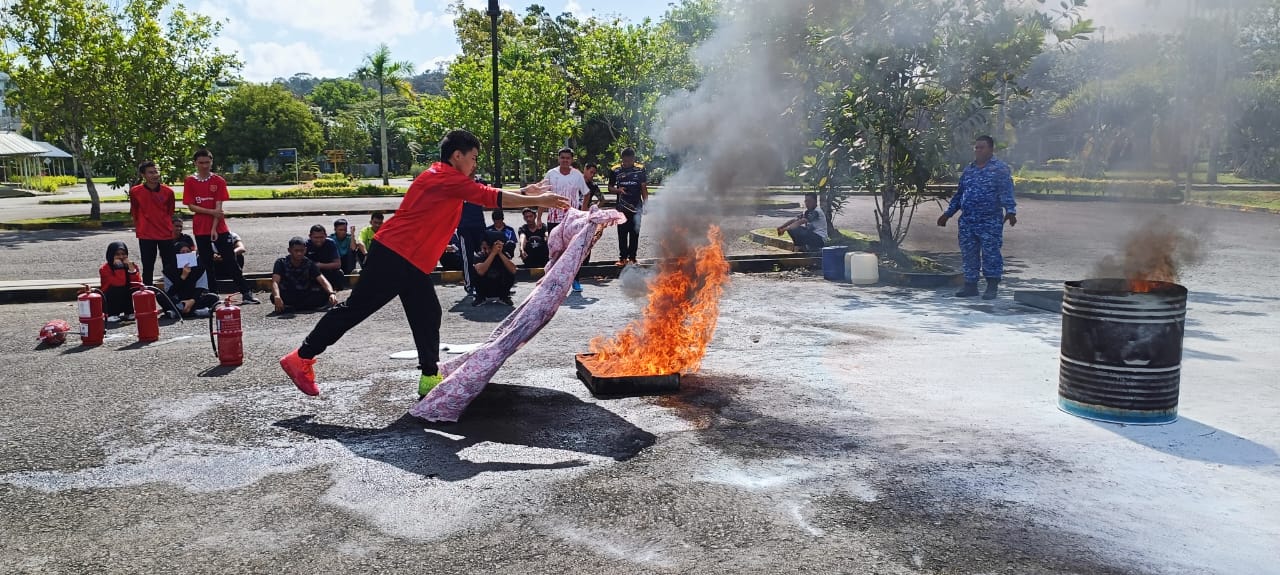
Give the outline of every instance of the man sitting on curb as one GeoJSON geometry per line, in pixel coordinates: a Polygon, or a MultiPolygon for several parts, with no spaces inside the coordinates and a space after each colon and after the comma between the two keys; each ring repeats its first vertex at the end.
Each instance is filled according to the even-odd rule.
{"type": "Polygon", "coordinates": [[[325,229],[322,225],[317,224],[312,226],[309,233],[310,242],[306,244],[306,257],[314,263],[335,290],[347,289],[346,277],[342,269],[342,263],[336,243],[326,234],[325,229]]]}
{"type": "Polygon", "coordinates": [[[474,259],[477,263],[472,265],[472,279],[476,292],[472,306],[484,305],[490,298],[497,298],[503,305],[514,306],[510,294],[515,282],[516,266],[506,254],[503,236],[497,232],[489,232],[481,243],[480,250],[474,259]]]}
{"type": "Polygon", "coordinates": [[[806,193],[805,198],[805,211],[799,216],[785,223],[777,228],[777,233],[780,237],[784,232],[789,234],[797,251],[821,251],[827,241],[827,221],[821,209],[817,207],[817,193],[806,193]]]}
{"type": "Polygon", "coordinates": [[[309,242],[300,237],[290,239],[288,249],[289,255],[281,258],[275,262],[272,275],[272,292],[271,299],[276,312],[314,310],[337,304],[337,297],[334,289],[314,262],[306,257],[309,242]]]}

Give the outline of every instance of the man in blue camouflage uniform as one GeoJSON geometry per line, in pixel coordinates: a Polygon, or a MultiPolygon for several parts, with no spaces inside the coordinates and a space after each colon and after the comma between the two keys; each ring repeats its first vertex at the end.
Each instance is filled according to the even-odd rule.
{"type": "Polygon", "coordinates": [[[1008,165],[994,157],[994,139],[986,135],[977,137],[974,144],[975,161],[966,167],[960,179],[957,190],[944,214],[938,219],[937,225],[945,227],[948,221],[957,211],[961,212],[959,223],[959,243],[963,262],[964,288],[955,294],[958,298],[978,296],[977,284],[980,272],[986,279],[986,289],[981,298],[988,300],[994,299],[1003,273],[1002,245],[1003,223],[1008,222],[1012,227],[1017,223],[1012,175],[1008,165]]]}

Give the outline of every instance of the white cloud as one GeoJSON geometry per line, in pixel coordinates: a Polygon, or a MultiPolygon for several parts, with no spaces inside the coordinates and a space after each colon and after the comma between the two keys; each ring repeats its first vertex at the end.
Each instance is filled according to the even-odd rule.
{"type": "Polygon", "coordinates": [[[243,0],[245,14],[251,14],[254,19],[297,30],[311,32],[328,38],[348,40],[375,38],[389,41],[397,37],[409,35],[451,22],[447,14],[437,11],[419,11],[413,0],[243,0]]]}
{"type": "Polygon", "coordinates": [[[564,6],[562,13],[570,13],[580,20],[586,19],[589,15],[587,11],[583,9],[580,3],[576,0],[568,0],[564,6]]]}
{"type": "Polygon", "coordinates": [[[305,72],[318,77],[338,76],[337,72],[328,66],[319,53],[309,45],[303,42],[295,42],[288,44],[282,44],[275,42],[256,42],[248,46],[247,52],[242,52],[245,62],[243,73],[245,79],[254,82],[267,82],[278,77],[289,77],[296,73],[305,72]]]}
{"type": "Polygon", "coordinates": [[[414,69],[416,72],[421,73],[432,71],[436,69],[437,67],[447,65],[453,61],[459,54],[450,54],[452,55],[434,57],[424,62],[414,69]]]}

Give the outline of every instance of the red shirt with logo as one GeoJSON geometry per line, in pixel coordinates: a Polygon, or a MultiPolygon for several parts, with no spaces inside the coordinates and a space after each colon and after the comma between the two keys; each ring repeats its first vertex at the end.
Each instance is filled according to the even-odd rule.
{"type": "MultiPolygon", "coordinates": [[[[217,209],[217,203],[230,200],[226,182],[222,177],[216,174],[211,174],[206,181],[200,181],[193,175],[186,178],[184,182],[184,204],[189,206],[193,205],[208,209],[217,209]]],[[[208,237],[213,231],[213,217],[206,214],[194,213],[192,222],[193,232],[197,237],[203,236],[208,237]]],[[[220,218],[216,229],[219,234],[228,233],[229,229],[224,218],[220,218]]]]}
{"type": "Polygon", "coordinates": [[[433,272],[460,219],[464,201],[490,208],[501,208],[501,190],[481,184],[446,163],[437,162],[413,181],[394,217],[388,219],[375,234],[374,240],[403,257],[427,275],[433,272]]]}
{"type": "Polygon", "coordinates": [[[172,240],[172,216],[175,210],[175,193],[170,187],[161,184],[154,191],[143,184],[131,187],[129,194],[131,216],[134,223],[137,238],[143,240],[172,240]]]}

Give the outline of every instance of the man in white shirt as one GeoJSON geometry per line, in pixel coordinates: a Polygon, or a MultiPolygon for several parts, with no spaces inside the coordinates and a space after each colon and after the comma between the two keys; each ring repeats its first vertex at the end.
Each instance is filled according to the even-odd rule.
{"type": "MultiPolygon", "coordinates": [[[[546,174],[544,178],[550,182],[551,192],[568,199],[570,207],[574,209],[581,209],[583,198],[588,196],[591,192],[582,173],[572,166],[575,154],[571,148],[566,147],[559,150],[558,155],[558,167],[552,168],[546,174]]],[[[539,220],[544,210],[547,214],[546,224],[548,236],[555,226],[564,220],[567,210],[554,208],[547,210],[539,209],[539,220]]],[[[582,288],[576,276],[572,286],[573,292],[581,292],[582,288]]]]}
{"type": "MultiPolygon", "coordinates": [[[[552,192],[567,198],[572,209],[581,209],[581,200],[591,192],[582,173],[572,166],[575,156],[574,150],[566,147],[558,151],[558,167],[552,168],[546,173],[545,177],[550,183],[552,192]]],[[[554,209],[540,211],[539,220],[543,211],[548,215],[546,220],[549,233],[556,225],[564,220],[566,210],[554,209]]]]}

